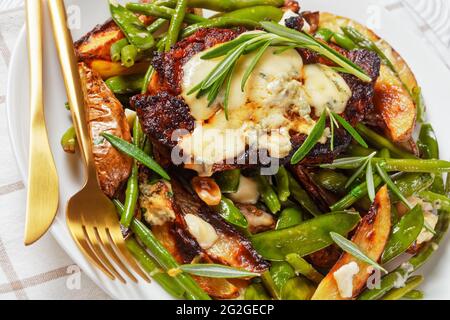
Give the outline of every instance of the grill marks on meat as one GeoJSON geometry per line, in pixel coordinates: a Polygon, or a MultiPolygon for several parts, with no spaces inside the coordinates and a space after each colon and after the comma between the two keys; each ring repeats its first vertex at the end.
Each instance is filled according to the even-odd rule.
{"type": "Polygon", "coordinates": [[[241,29],[235,29],[237,30],[227,29],[210,28],[200,30],[193,35],[180,42],[168,53],[160,53],[155,55],[152,61],[153,66],[157,72],[157,77],[152,82],[150,90],[151,94],[155,94],[161,91],[166,91],[173,95],[179,95],[181,92],[181,85],[183,74],[182,68],[185,63],[196,54],[205,50],[213,47],[218,44],[230,41],[234,39],[245,30],[241,29]]]}
{"type": "Polygon", "coordinates": [[[176,142],[172,141],[172,135],[175,130],[186,130],[189,132],[194,131],[195,119],[191,116],[189,107],[182,98],[171,95],[167,92],[162,91],[154,96],[139,95],[135,96],[131,99],[131,105],[137,112],[142,124],[143,129],[153,140],[157,144],[172,148],[176,146],[176,142]]]}
{"type": "MultiPolygon", "coordinates": [[[[235,30],[211,28],[200,30],[190,37],[180,42],[169,52],[155,56],[152,63],[157,72],[150,86],[150,92],[153,96],[137,96],[132,99],[131,104],[137,111],[142,123],[144,130],[153,140],[157,144],[167,150],[165,154],[170,154],[170,149],[174,148],[176,144],[172,139],[172,133],[179,128],[189,131],[194,129],[195,120],[190,114],[189,106],[178,96],[181,92],[181,84],[183,73],[182,66],[194,55],[218,44],[233,40],[244,30],[235,30]]],[[[331,44],[337,50],[363,69],[374,80],[370,83],[366,83],[349,74],[342,74],[351,89],[353,94],[347,106],[344,117],[353,124],[363,120],[368,113],[373,109],[374,84],[379,75],[381,61],[377,54],[364,50],[355,50],[350,52],[331,44]]],[[[345,151],[351,142],[351,138],[344,130],[338,129],[335,133],[335,147],[332,152],[329,143],[317,145],[302,163],[304,165],[310,165],[329,162],[333,161],[336,156],[345,151]]],[[[299,50],[304,60],[305,64],[320,63],[333,66],[332,62],[308,50],[299,50]]],[[[297,134],[293,131],[291,138],[293,149],[292,153],[288,158],[280,160],[283,163],[287,162],[295,151],[305,140],[307,136],[297,134]]],[[[243,167],[243,165],[224,165],[219,163],[213,166],[213,172],[243,167]]]]}

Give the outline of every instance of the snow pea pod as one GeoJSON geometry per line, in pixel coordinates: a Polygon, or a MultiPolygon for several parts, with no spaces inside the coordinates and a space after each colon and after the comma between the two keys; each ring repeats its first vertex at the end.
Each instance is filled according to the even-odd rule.
{"type": "Polygon", "coordinates": [[[250,285],[249,285],[246,289],[244,297],[245,300],[253,300],[251,301],[258,300],[269,300],[271,299],[267,293],[263,285],[259,283],[254,283],[250,285]]]}
{"type": "MultiPolygon", "coordinates": [[[[428,159],[439,159],[439,145],[437,140],[436,135],[431,124],[423,124],[421,128],[417,145],[423,158],[428,159]]],[[[435,192],[439,194],[444,194],[445,190],[443,178],[441,174],[437,174],[434,181],[432,186],[431,191],[435,192]]]]}
{"type": "Polygon", "coordinates": [[[430,191],[424,191],[420,193],[419,192],[419,196],[426,201],[430,202],[431,203],[437,203],[443,211],[444,210],[450,213],[450,199],[446,196],[434,193],[430,191]]]}
{"type": "Polygon", "coordinates": [[[230,170],[221,172],[215,175],[215,180],[216,182],[219,186],[223,194],[224,193],[233,193],[237,192],[240,184],[240,179],[241,173],[240,169],[236,169],[234,170],[230,170]]]}
{"type": "Polygon", "coordinates": [[[259,191],[261,195],[261,198],[264,203],[269,209],[273,214],[274,214],[278,213],[281,209],[281,204],[279,200],[277,195],[272,186],[269,182],[266,177],[258,175],[257,178],[258,185],[259,191]]]}
{"type": "MultiPolygon", "coordinates": [[[[227,12],[249,7],[264,5],[278,7],[280,7],[284,5],[285,0],[188,0],[188,6],[192,8],[200,8],[207,9],[219,12],[227,12]]],[[[177,0],[158,0],[153,4],[158,5],[163,5],[171,7],[175,6],[177,0]]]]}
{"type": "Polygon", "coordinates": [[[212,18],[209,20],[204,22],[193,24],[187,27],[182,31],[181,36],[183,38],[187,37],[193,34],[200,29],[205,28],[211,28],[215,27],[219,28],[244,26],[245,27],[254,28],[260,26],[258,22],[250,18],[246,19],[240,19],[229,17],[218,17],[216,18],[212,18]]]}
{"type": "Polygon", "coordinates": [[[288,254],[292,253],[296,253],[303,256],[316,252],[334,243],[330,236],[330,232],[335,232],[342,235],[346,235],[349,231],[353,230],[360,220],[359,214],[354,214],[343,212],[339,213],[332,213],[320,216],[302,223],[296,226],[282,230],[270,231],[254,235],[251,239],[255,249],[265,258],[269,260],[279,261],[283,261],[288,254]]]}
{"type": "Polygon", "coordinates": [[[314,269],[314,267],[296,253],[291,253],[293,254],[288,254],[286,257],[286,261],[292,266],[297,274],[300,274],[304,276],[315,283],[319,283],[323,280],[324,276],[314,269]]]}
{"type": "Polygon", "coordinates": [[[340,194],[345,191],[345,187],[348,180],[348,177],[343,174],[333,170],[320,170],[314,177],[314,181],[322,187],[327,190],[337,194],[340,194]]]}
{"type": "Polygon", "coordinates": [[[356,44],[347,36],[345,34],[335,33],[334,33],[332,38],[333,38],[337,45],[347,50],[353,50],[356,48],[356,44]]]}
{"type": "Polygon", "coordinates": [[[219,205],[214,207],[214,210],[224,219],[231,224],[241,228],[247,229],[248,225],[248,222],[244,216],[231,200],[223,196],[219,205]]]}
{"type": "Polygon", "coordinates": [[[281,296],[281,291],[282,289],[290,279],[295,278],[296,276],[295,272],[291,265],[286,262],[282,261],[273,261],[270,270],[270,274],[274,283],[279,296],[281,296]]]}
{"type": "Polygon", "coordinates": [[[326,42],[328,42],[330,41],[334,34],[335,33],[331,30],[327,28],[319,28],[315,35],[315,37],[323,40],[326,42]]]}
{"type": "Polygon", "coordinates": [[[411,273],[416,271],[426,263],[434,252],[437,250],[439,244],[444,237],[448,229],[450,222],[450,214],[444,211],[440,211],[438,223],[435,229],[436,233],[433,239],[433,242],[428,243],[413,257],[410,260],[382,278],[378,288],[368,289],[361,294],[358,298],[360,300],[376,300],[380,298],[392,289],[393,289],[399,277],[405,278],[411,273]]]}
{"type": "Polygon", "coordinates": [[[295,277],[297,278],[290,279],[284,286],[281,291],[281,300],[310,300],[314,293],[316,288],[310,281],[304,278],[300,277],[295,277]]]}
{"type": "Polygon", "coordinates": [[[250,7],[239,9],[229,12],[217,15],[213,18],[220,17],[240,19],[250,19],[258,22],[263,21],[271,20],[277,22],[281,20],[283,16],[283,11],[279,8],[272,6],[254,6],[250,7]]]}
{"type": "MultiPolygon", "coordinates": [[[[394,182],[400,191],[405,197],[409,197],[417,194],[423,190],[428,189],[432,184],[434,180],[434,174],[428,174],[426,173],[422,174],[414,173],[411,173],[403,175],[403,176],[394,182]]],[[[398,197],[392,194],[392,201],[398,201],[398,197]]]]}
{"type": "Polygon", "coordinates": [[[414,242],[416,240],[422,229],[424,224],[424,216],[423,211],[420,205],[416,205],[416,206],[400,219],[400,220],[397,224],[393,226],[391,235],[382,256],[382,263],[387,263],[406,251],[414,242]]]}
{"type": "Polygon", "coordinates": [[[289,185],[291,194],[294,199],[309,213],[315,217],[322,215],[322,213],[318,208],[314,201],[310,198],[308,194],[300,185],[290,173],[289,175],[289,185]]]}
{"type": "Polygon", "coordinates": [[[278,196],[281,202],[283,202],[287,201],[290,195],[289,184],[289,176],[287,171],[285,167],[280,167],[280,168],[276,175],[275,174],[275,178],[277,185],[277,190],[278,196]]]}
{"type": "Polygon", "coordinates": [[[277,222],[276,229],[277,230],[279,230],[291,227],[300,224],[303,220],[303,214],[299,209],[295,208],[285,208],[281,213],[277,222]]]}
{"type": "Polygon", "coordinates": [[[125,38],[120,40],[119,40],[113,44],[112,43],[110,51],[111,59],[113,62],[117,62],[121,61],[121,52],[123,48],[129,44],[128,41],[129,40],[125,38]]]}
{"type": "Polygon", "coordinates": [[[394,289],[389,292],[384,296],[383,296],[381,300],[399,300],[406,296],[405,295],[409,293],[415,289],[422,283],[424,279],[423,276],[416,276],[412,277],[406,282],[404,287],[400,288],[394,289]]]}
{"type": "Polygon", "coordinates": [[[155,45],[154,39],[151,33],[147,30],[145,25],[139,19],[135,14],[124,7],[120,5],[116,2],[110,1],[109,6],[112,18],[124,33],[130,43],[134,45],[138,49],[142,51],[150,49],[155,45]]]}

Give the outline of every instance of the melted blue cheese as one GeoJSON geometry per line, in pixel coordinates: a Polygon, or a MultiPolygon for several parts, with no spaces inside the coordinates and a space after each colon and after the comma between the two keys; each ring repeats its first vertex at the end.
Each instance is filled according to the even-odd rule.
{"type": "Polygon", "coordinates": [[[289,131],[293,131],[308,135],[316,123],[311,117],[312,108],[318,116],[326,106],[337,113],[342,113],[351,95],[350,90],[340,75],[329,67],[320,65],[303,66],[303,60],[296,50],[291,49],[275,55],[275,48],[268,48],[252,73],[243,92],[241,88],[241,82],[244,74],[254,57],[255,53],[243,56],[238,62],[232,78],[229,102],[229,117],[227,121],[223,108],[224,95],[223,91],[210,107],[205,96],[198,99],[195,94],[187,94],[191,89],[205,78],[223,58],[207,60],[200,59],[204,52],[193,56],[183,67],[182,96],[188,105],[197,125],[192,133],[181,137],[178,143],[180,148],[196,163],[202,165],[190,166],[196,170],[229,159],[234,159],[243,153],[247,146],[255,146],[259,149],[266,149],[271,157],[282,158],[287,157],[292,150],[289,131]]]}

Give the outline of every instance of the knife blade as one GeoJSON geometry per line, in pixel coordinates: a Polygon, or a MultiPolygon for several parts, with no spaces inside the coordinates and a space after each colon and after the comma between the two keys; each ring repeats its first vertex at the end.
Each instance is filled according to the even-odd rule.
{"type": "Polygon", "coordinates": [[[59,201],[59,189],[58,178],[55,163],[51,152],[45,120],[44,112],[43,89],[43,12],[41,0],[26,0],[28,56],[30,68],[30,136],[29,155],[26,217],[24,241],[25,245],[31,245],[41,238],[47,231],[50,227],[56,215],[59,201]]]}

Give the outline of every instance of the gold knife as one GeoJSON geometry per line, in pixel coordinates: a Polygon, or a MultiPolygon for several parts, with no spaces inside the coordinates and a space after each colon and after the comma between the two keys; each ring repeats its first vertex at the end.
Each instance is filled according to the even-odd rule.
{"type": "Polygon", "coordinates": [[[26,0],[28,50],[30,70],[30,135],[29,158],[29,170],[26,217],[24,243],[29,246],[40,239],[47,231],[51,225],[57,213],[59,199],[58,178],[56,169],[49,143],[44,114],[43,91],[43,34],[42,0],[26,0]]]}

